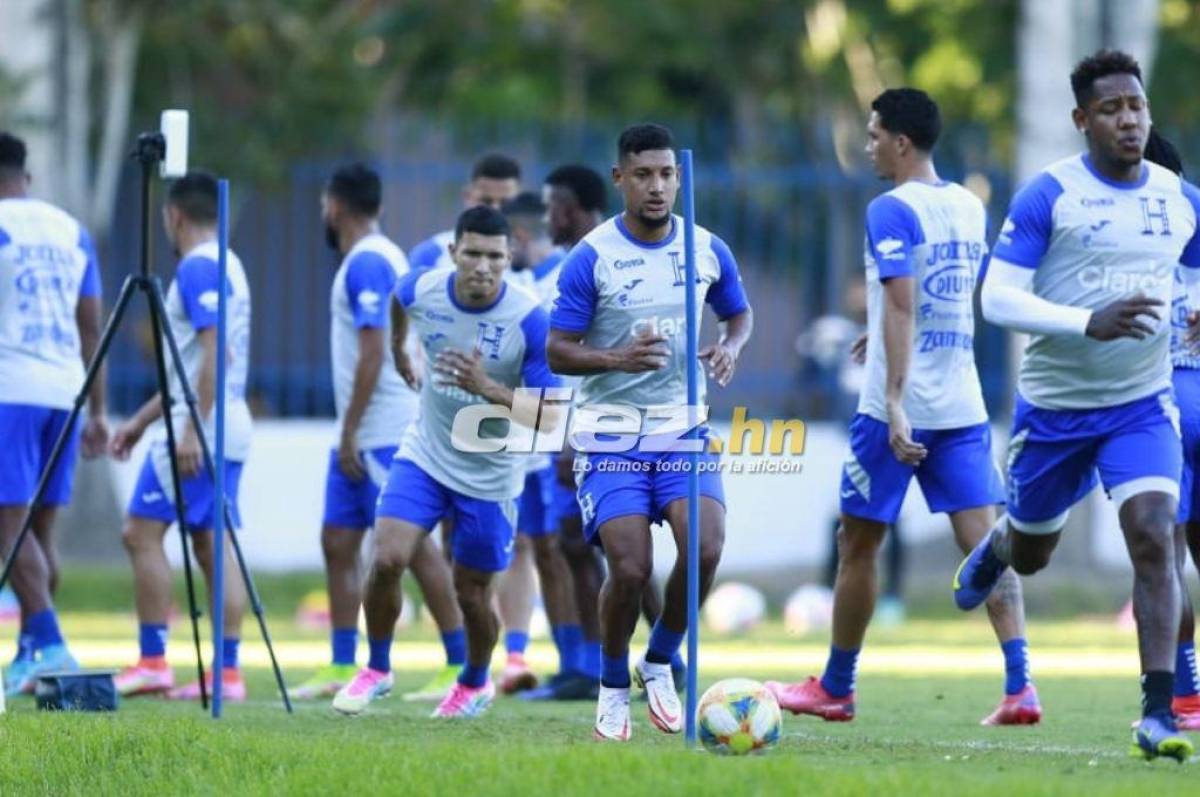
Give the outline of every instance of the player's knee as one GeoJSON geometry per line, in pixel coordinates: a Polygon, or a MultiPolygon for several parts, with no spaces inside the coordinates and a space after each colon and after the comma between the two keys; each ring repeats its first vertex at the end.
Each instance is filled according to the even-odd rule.
{"type": "Polygon", "coordinates": [[[156,536],[149,534],[147,529],[140,524],[128,520],[122,530],[121,539],[123,545],[128,553],[134,554],[160,544],[156,536]]]}
{"type": "Polygon", "coordinates": [[[724,539],[724,533],[719,530],[702,536],[700,543],[699,560],[701,572],[706,573],[713,573],[717,569],[722,555],[724,539]]]}
{"type": "Polygon", "coordinates": [[[640,594],[652,574],[652,561],[648,558],[633,556],[626,556],[610,562],[609,577],[618,587],[640,594]]]}
{"type": "Polygon", "coordinates": [[[1034,574],[1045,568],[1049,563],[1052,551],[1052,547],[1013,546],[1011,554],[1011,565],[1014,571],[1020,575],[1025,576],[1034,574]]]}
{"type": "Polygon", "coordinates": [[[399,541],[385,538],[376,540],[372,561],[372,569],[381,575],[399,577],[409,565],[409,556],[407,551],[399,541]]]}
{"type": "Polygon", "coordinates": [[[1131,531],[1128,536],[1128,544],[1131,556],[1135,569],[1147,569],[1156,571],[1166,568],[1174,569],[1174,543],[1170,536],[1152,527],[1144,527],[1137,531],[1131,531]]]}
{"type": "Polygon", "coordinates": [[[867,533],[860,529],[849,528],[843,523],[837,530],[837,540],[839,559],[844,562],[868,560],[873,562],[882,541],[882,535],[867,533]]]}
{"type": "Polygon", "coordinates": [[[332,564],[338,564],[357,559],[360,538],[355,532],[347,530],[340,530],[327,528],[322,530],[321,539],[323,556],[326,562],[332,564]]]}

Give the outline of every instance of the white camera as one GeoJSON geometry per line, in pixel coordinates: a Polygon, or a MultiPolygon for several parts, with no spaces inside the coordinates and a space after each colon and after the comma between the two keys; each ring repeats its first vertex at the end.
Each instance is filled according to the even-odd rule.
{"type": "Polygon", "coordinates": [[[164,178],[176,178],[184,176],[187,172],[188,160],[188,135],[189,115],[187,110],[172,109],[163,111],[161,115],[160,131],[164,139],[165,151],[160,167],[160,176],[164,178]]]}

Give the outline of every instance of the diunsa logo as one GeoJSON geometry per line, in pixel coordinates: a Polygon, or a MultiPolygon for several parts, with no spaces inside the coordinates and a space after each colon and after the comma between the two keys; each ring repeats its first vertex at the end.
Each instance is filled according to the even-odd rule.
{"type": "Polygon", "coordinates": [[[975,285],[975,278],[970,269],[961,265],[949,265],[931,272],[925,279],[923,285],[925,293],[935,298],[953,302],[966,300],[972,295],[975,285]]]}

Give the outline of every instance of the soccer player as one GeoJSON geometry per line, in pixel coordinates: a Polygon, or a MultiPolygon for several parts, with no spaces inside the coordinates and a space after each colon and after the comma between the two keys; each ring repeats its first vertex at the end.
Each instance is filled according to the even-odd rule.
{"type": "MultiPolygon", "coordinates": [[[[502,693],[511,694],[536,687],[538,680],[524,659],[536,587],[535,578],[540,578],[543,602],[559,658],[559,668],[551,682],[579,675],[579,650],[582,641],[570,572],[557,537],[558,521],[554,513],[556,470],[552,456],[535,453],[525,458],[526,474],[518,512],[516,547],[512,565],[500,580],[498,594],[501,620],[505,628],[506,663],[499,684],[502,693]]],[[[545,205],[537,194],[526,192],[504,204],[503,211],[512,231],[512,268],[509,275],[526,283],[546,307],[553,298],[552,284],[546,277],[554,274],[565,253],[552,242],[547,230],[545,205]]]]}
{"type": "MultiPolygon", "coordinates": [[[[520,192],[521,172],[519,163],[509,156],[499,153],[489,153],[477,160],[473,166],[470,179],[463,188],[462,197],[464,210],[481,204],[500,211],[503,203],[514,198],[520,192]]],[[[414,246],[410,253],[409,259],[413,269],[438,268],[449,268],[454,266],[450,246],[454,240],[454,230],[450,229],[436,234],[414,246]]]]}
{"type": "MultiPolygon", "coordinates": [[[[28,195],[31,179],[26,169],[26,147],[21,138],[0,131],[0,267],[5,277],[0,283],[0,501],[0,536],[5,554],[11,549],[54,445],[84,380],[83,363],[91,361],[100,339],[102,304],[99,266],[89,233],[65,211],[28,195]]],[[[76,667],[60,629],[52,598],[59,570],[51,531],[58,508],[69,502],[76,459],[81,439],[84,457],[102,455],[109,436],[105,415],[105,380],[101,372],[89,390],[87,414],[81,430],[73,429],[38,507],[34,508],[32,532],[21,547],[10,579],[22,610],[17,655],[3,675],[8,696],[31,691],[39,673],[76,667]]]]}
{"type": "MultiPolygon", "coordinates": [[[[635,666],[638,683],[646,690],[651,721],[663,732],[678,733],[684,720],[669,664],[686,634],[687,499],[686,443],[676,438],[688,429],[686,416],[664,422],[645,410],[669,405],[687,414],[685,292],[682,220],[671,213],[680,182],[670,131],[656,124],[628,127],[620,136],[613,178],[624,199],[624,212],[594,229],[572,250],[562,265],[547,350],[551,366],[556,372],[583,376],[572,436],[581,441],[579,500],[587,539],[603,545],[609,572],[601,592],[600,615],[604,644],[602,677],[594,734],[598,739],[627,740],[630,736],[629,697],[630,690],[629,641],[638,620],[642,594],[652,570],[651,523],[667,520],[679,554],[667,584],[663,612],[651,633],[648,650],[635,666]],[[637,436],[632,451],[599,451],[585,438],[600,430],[586,418],[588,407],[626,405],[651,434],[637,436]]],[[[727,385],[752,328],[752,316],[729,246],[707,230],[696,227],[697,298],[710,304],[724,325],[719,342],[701,349],[700,357],[720,385],[727,385]]],[[[704,450],[700,455],[700,583],[702,600],[712,582],[724,543],[724,508],[718,454],[704,450]]],[[[707,450],[708,430],[702,426],[699,447],[707,450]]]]}
{"type": "MultiPolygon", "coordinates": [[[[830,654],[822,677],[791,685],[767,682],[782,707],[834,721],[853,720],[856,708],[854,686],[858,658],[877,597],[876,556],[889,526],[896,522],[911,479],[916,477],[931,511],[948,513],[958,546],[968,553],[989,531],[1005,493],[992,454],[991,433],[974,359],[974,286],[987,258],[986,212],[982,202],[962,186],[939,179],[932,157],[942,127],[938,105],[924,92],[910,87],[886,90],[873,101],[867,128],[867,152],[879,176],[896,185],[867,206],[865,251],[869,326],[865,384],[850,429],[850,447],[841,480],[841,520],[830,654]]],[[[989,614],[1006,662],[1005,695],[997,709],[981,721],[985,725],[1036,724],[1042,709],[1029,675],[1020,584],[1011,572],[989,600],[989,614]]]]}
{"type": "Polygon", "coordinates": [[[991,322],[1032,334],[1021,363],[1008,465],[1008,514],[964,561],[955,579],[955,601],[966,611],[985,601],[1009,567],[1026,576],[1047,566],[1071,507],[1100,481],[1116,505],[1134,569],[1134,602],[1142,675],[1142,719],[1134,733],[1135,750],[1148,757],[1169,756],[1184,760],[1192,754],[1192,743],[1178,731],[1170,710],[1181,605],[1172,532],[1178,508],[1181,450],[1177,411],[1171,397],[1170,326],[1166,316],[1176,264],[1200,268],[1199,203],[1183,189],[1179,176],[1142,158],[1151,119],[1137,61],[1122,52],[1102,51],[1080,62],[1070,77],[1076,104],[1071,117],[1088,142],[1086,152],[1054,163],[1016,194],[996,245],[983,290],[983,313],[991,322]]]}
{"type": "MultiPolygon", "coordinates": [[[[1200,357],[1188,335],[1189,323],[1200,309],[1200,271],[1176,266],[1171,309],[1171,357],[1173,368],[1172,382],[1180,417],[1180,429],[1183,446],[1179,509],[1176,521],[1176,562],[1180,578],[1182,617],[1176,652],[1173,698],[1171,708],[1180,730],[1200,730],[1200,680],[1197,676],[1195,652],[1195,620],[1185,576],[1188,547],[1192,550],[1193,562],[1200,562],[1200,485],[1196,479],[1200,455],[1200,357]]],[[[1144,158],[1183,177],[1183,161],[1174,145],[1152,128],[1148,135],[1144,158]]],[[[1183,190],[1194,198],[1200,193],[1194,184],[1184,181],[1183,190]]]]}
{"type": "MultiPolygon", "coordinates": [[[[252,420],[245,398],[251,327],[251,298],[242,262],[231,249],[228,254],[227,352],[218,353],[216,331],[218,301],[217,180],[205,172],[192,172],[172,183],[162,212],[166,235],[179,262],[165,299],[166,318],[180,351],[187,377],[196,395],[204,429],[198,431],[192,424],[175,368],[168,367],[169,387],[173,404],[171,415],[188,532],[211,594],[215,497],[213,480],[205,470],[198,435],[202,432],[213,451],[216,357],[227,357],[225,468],[227,503],[234,526],[240,525],[237,487],[251,445],[252,420]]],[[[122,536],[133,567],[140,654],[139,662],[121,671],[114,680],[120,695],[167,693],[172,699],[199,699],[198,681],[174,689],[174,675],[165,658],[168,616],[171,608],[171,574],[164,548],[165,532],[178,519],[164,425],[150,446],[130,500],[122,536]]],[[[225,580],[225,639],[222,657],[223,694],[226,700],[243,701],[247,693],[238,662],[241,624],[247,601],[243,580],[235,576],[225,580]]],[[[163,412],[157,393],[114,433],[109,449],[115,460],[126,461],[139,440],[163,412]]],[[[231,545],[226,545],[227,573],[239,574],[231,545]]]]}
{"type": "MultiPolygon", "coordinates": [[[[377,172],[357,162],[335,170],[322,195],[322,218],[328,244],[343,258],[333,280],[330,300],[332,371],[339,430],[338,444],[330,453],[325,492],[325,509],[321,536],[331,614],[332,662],[291,693],[299,699],[331,697],[354,676],[361,594],[360,549],[365,531],[373,525],[379,492],[404,432],[417,411],[418,395],[392,366],[389,301],[395,282],[410,270],[403,252],[380,231],[382,184],[377,172]]],[[[448,664],[432,681],[413,693],[412,699],[440,699],[451,687],[466,656],[466,639],[448,565],[431,540],[424,539],[413,561],[413,571],[441,634],[448,664]]],[[[416,342],[412,342],[409,357],[420,357],[416,342]]]]}
{"type": "Polygon", "coordinates": [[[558,386],[544,359],[548,317],[533,295],[503,280],[510,261],[510,228],[500,212],[481,205],[464,212],[457,222],[452,252],[456,268],[413,271],[398,282],[392,304],[393,352],[397,369],[411,386],[419,380],[404,347],[410,329],[420,338],[425,362],[418,419],[409,428],[378,500],[376,532],[364,596],[370,654],[368,664],[334,697],[333,708],[354,715],[391,690],[390,646],[402,599],[398,581],[429,532],[450,512],[455,519],[452,547],[455,586],[467,629],[468,657],[455,685],[434,711],[434,717],[475,717],[487,709],[496,691],[489,675],[490,658],[498,636],[498,622],[492,607],[493,576],[509,567],[514,542],[517,498],[525,481],[519,455],[506,450],[503,439],[514,424],[551,431],[557,422],[557,410],[514,390],[521,386],[538,389],[558,386]]]}

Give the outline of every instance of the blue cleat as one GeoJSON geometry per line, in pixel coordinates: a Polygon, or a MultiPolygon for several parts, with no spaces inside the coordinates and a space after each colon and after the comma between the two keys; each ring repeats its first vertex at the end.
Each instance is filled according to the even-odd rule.
{"type": "Polygon", "coordinates": [[[526,701],[596,701],[599,687],[599,680],[578,672],[560,673],[553,676],[542,685],[517,694],[518,699],[526,701]]]}
{"type": "Polygon", "coordinates": [[[37,663],[34,659],[17,659],[4,669],[3,678],[6,697],[11,698],[31,690],[34,679],[32,675],[37,663]]]}
{"type": "Polygon", "coordinates": [[[1008,567],[993,554],[992,545],[994,532],[992,532],[963,560],[955,574],[953,582],[954,598],[956,604],[962,611],[968,611],[976,608],[986,600],[1008,567]]]}
{"type": "Polygon", "coordinates": [[[1174,718],[1168,713],[1150,715],[1143,718],[1134,731],[1133,743],[1130,755],[1150,760],[1160,757],[1168,757],[1176,759],[1180,763],[1184,763],[1193,755],[1194,747],[1190,740],[1177,729],[1174,718]]]}

